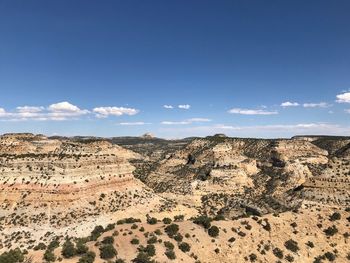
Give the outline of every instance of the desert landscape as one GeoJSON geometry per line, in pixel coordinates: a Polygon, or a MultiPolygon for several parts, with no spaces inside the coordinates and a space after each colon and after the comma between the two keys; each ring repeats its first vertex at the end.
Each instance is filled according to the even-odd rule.
{"type": "Polygon", "coordinates": [[[199,0],[132,0],[0,0],[0,263],[350,263],[350,0],[199,0]]]}
{"type": "Polygon", "coordinates": [[[149,134],[139,137],[49,137],[27,133],[15,134],[5,134],[0,137],[0,231],[0,262],[166,262],[350,262],[350,137],[312,136],[299,136],[288,139],[255,139],[227,137],[223,134],[201,138],[194,137],[177,140],[168,140],[156,138],[149,134]]]}

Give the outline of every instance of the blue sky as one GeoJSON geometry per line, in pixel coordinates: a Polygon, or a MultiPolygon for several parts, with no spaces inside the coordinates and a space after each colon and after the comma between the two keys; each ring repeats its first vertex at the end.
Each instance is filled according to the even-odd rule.
{"type": "Polygon", "coordinates": [[[160,0],[140,1],[25,1],[9,0],[0,2],[0,133],[11,132],[30,132],[47,134],[112,136],[135,135],[151,132],[160,137],[175,138],[197,135],[204,136],[216,133],[225,133],[232,136],[255,137],[286,137],[298,134],[327,134],[350,135],[350,2],[346,0],[328,1],[252,1],[203,1],[166,1],[160,0]]]}

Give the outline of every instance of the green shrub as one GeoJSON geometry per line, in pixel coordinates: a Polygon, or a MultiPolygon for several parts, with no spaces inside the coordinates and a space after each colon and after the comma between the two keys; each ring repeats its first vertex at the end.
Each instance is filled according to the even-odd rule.
{"type": "Polygon", "coordinates": [[[34,251],[40,250],[44,250],[48,247],[43,243],[42,242],[40,243],[32,249],[36,250],[34,251]]]}
{"type": "Polygon", "coordinates": [[[257,259],[257,258],[256,254],[253,253],[249,255],[249,259],[251,262],[255,262],[257,259]]]}
{"type": "Polygon", "coordinates": [[[79,255],[85,254],[88,250],[88,248],[82,241],[78,241],[76,244],[76,253],[79,255]]]}
{"type": "Polygon", "coordinates": [[[103,244],[113,244],[114,242],[114,237],[112,236],[106,236],[102,241],[103,244]]]}
{"type": "Polygon", "coordinates": [[[48,262],[53,262],[57,259],[56,258],[54,254],[52,249],[47,249],[44,254],[43,257],[44,260],[48,262]]]}
{"type": "Polygon", "coordinates": [[[151,218],[147,218],[147,223],[153,225],[157,223],[158,221],[156,218],[152,217],[151,218]]]}
{"type": "Polygon", "coordinates": [[[211,226],[208,230],[208,232],[209,236],[214,237],[214,238],[218,236],[219,234],[219,228],[216,226],[211,226]]]}
{"type": "Polygon", "coordinates": [[[166,250],[165,255],[166,255],[168,259],[173,260],[177,259],[176,258],[175,252],[172,250],[166,250]]]}
{"type": "Polygon", "coordinates": [[[172,224],[168,225],[165,229],[166,234],[167,233],[169,237],[172,237],[177,234],[179,230],[179,226],[176,224],[172,224]]]}
{"type": "Polygon", "coordinates": [[[328,227],[328,228],[324,230],[324,232],[327,236],[331,236],[335,235],[338,231],[338,230],[334,224],[332,227],[328,227]]]}
{"type": "Polygon", "coordinates": [[[157,242],[157,237],[155,236],[153,236],[147,240],[148,245],[149,244],[153,244],[157,242]]]}
{"type": "Polygon", "coordinates": [[[276,248],[273,249],[273,253],[277,258],[282,259],[283,257],[283,251],[280,249],[276,247],[276,248]]]}
{"type": "Polygon", "coordinates": [[[111,244],[106,244],[108,245],[105,245],[101,247],[100,248],[100,258],[105,259],[110,259],[116,256],[117,255],[117,251],[115,249],[111,244]]]}
{"type": "Polygon", "coordinates": [[[73,243],[69,240],[66,240],[63,244],[61,253],[64,258],[70,258],[74,256],[75,256],[76,252],[76,250],[73,243]]]}
{"type": "Polygon", "coordinates": [[[306,244],[308,247],[313,248],[314,248],[314,243],[310,241],[309,240],[306,244]]]}
{"type": "Polygon", "coordinates": [[[96,255],[94,252],[90,251],[88,252],[81,257],[78,262],[79,263],[93,263],[95,259],[96,255]]]}
{"type": "Polygon", "coordinates": [[[295,253],[300,250],[298,246],[298,243],[295,241],[291,239],[287,241],[284,244],[285,247],[289,250],[295,253]]]}
{"type": "Polygon", "coordinates": [[[163,220],[162,220],[164,224],[169,224],[173,221],[171,219],[166,217],[167,218],[163,218],[163,220]]]}
{"type": "Polygon", "coordinates": [[[183,240],[183,236],[179,233],[178,234],[174,236],[174,240],[178,241],[176,242],[181,242],[183,240]]]}
{"type": "Polygon", "coordinates": [[[24,261],[24,257],[23,253],[20,249],[16,248],[17,249],[12,249],[0,255],[0,263],[13,263],[22,262],[24,261]]]}
{"type": "Polygon", "coordinates": [[[341,217],[340,213],[336,212],[335,212],[330,216],[329,220],[332,221],[340,220],[341,218],[341,217]]]}
{"type": "Polygon", "coordinates": [[[140,242],[137,238],[133,238],[130,242],[131,244],[136,245],[140,243],[140,242]]]}
{"type": "Polygon", "coordinates": [[[179,244],[179,249],[184,252],[186,252],[190,251],[191,247],[188,243],[184,242],[183,242],[179,244]]]}
{"type": "Polygon", "coordinates": [[[199,216],[193,220],[193,223],[203,226],[205,229],[209,229],[211,225],[211,218],[208,217],[204,215],[200,216],[199,216]]]}
{"type": "Polygon", "coordinates": [[[155,261],[150,258],[147,253],[143,252],[139,252],[137,256],[137,257],[132,260],[133,263],[154,263],[155,261]]]}
{"type": "Polygon", "coordinates": [[[174,249],[174,245],[170,242],[169,241],[165,241],[164,244],[164,245],[167,249],[172,250],[174,249]]]}

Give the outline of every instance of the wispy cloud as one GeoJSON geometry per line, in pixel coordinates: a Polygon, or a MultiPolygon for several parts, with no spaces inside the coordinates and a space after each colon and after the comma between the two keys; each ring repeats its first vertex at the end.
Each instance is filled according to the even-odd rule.
{"type": "Polygon", "coordinates": [[[97,107],[93,109],[93,111],[96,115],[96,117],[101,118],[106,118],[109,116],[115,116],[130,115],[134,115],[138,113],[140,111],[138,110],[133,108],[117,107],[97,107]]]}
{"type": "Polygon", "coordinates": [[[178,108],[187,110],[190,109],[191,106],[188,104],[184,104],[182,105],[178,105],[178,108]]]}
{"type": "Polygon", "coordinates": [[[350,103],[350,92],[345,92],[341,94],[339,94],[335,97],[337,98],[336,102],[341,103],[350,103]]]}
{"type": "Polygon", "coordinates": [[[205,136],[217,133],[224,133],[231,136],[248,137],[264,137],[268,138],[285,137],[290,137],[296,135],[342,135],[350,133],[350,126],[344,126],[336,124],[326,123],[298,123],[296,124],[285,124],[263,125],[239,126],[224,124],[220,124],[201,126],[188,126],[179,128],[175,127],[162,128],[160,132],[180,137],[184,134],[187,136],[205,136]]]}
{"type": "Polygon", "coordinates": [[[321,102],[317,103],[304,103],[303,106],[305,108],[328,108],[332,106],[332,105],[325,102],[321,102]]]}
{"type": "Polygon", "coordinates": [[[281,103],[281,105],[279,106],[284,107],[296,107],[300,105],[298,102],[293,102],[288,101],[281,103]]]}
{"type": "Polygon", "coordinates": [[[119,125],[124,126],[137,126],[148,125],[152,123],[142,122],[122,122],[120,123],[119,124],[119,125]]]}
{"type": "Polygon", "coordinates": [[[168,109],[172,109],[175,108],[171,105],[163,105],[164,108],[168,109]]]}
{"type": "Polygon", "coordinates": [[[161,124],[166,125],[186,125],[191,123],[192,122],[184,121],[162,121],[161,124]]]}
{"type": "Polygon", "coordinates": [[[206,118],[192,118],[181,121],[162,121],[161,124],[166,125],[186,125],[190,124],[197,123],[211,122],[213,120],[206,118]]]}
{"type": "Polygon", "coordinates": [[[275,115],[279,113],[276,111],[271,111],[259,109],[249,109],[233,108],[228,111],[228,113],[234,114],[249,115],[275,115]]]}

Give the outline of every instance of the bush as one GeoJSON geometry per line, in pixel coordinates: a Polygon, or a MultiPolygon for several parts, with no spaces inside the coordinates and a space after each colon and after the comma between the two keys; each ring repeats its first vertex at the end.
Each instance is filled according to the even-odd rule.
{"type": "Polygon", "coordinates": [[[178,234],[174,236],[174,240],[178,241],[176,242],[181,242],[183,240],[183,236],[179,233],[178,234]]]}
{"type": "Polygon", "coordinates": [[[155,246],[152,244],[150,244],[146,246],[143,250],[143,252],[144,252],[149,256],[151,257],[155,255],[156,251],[155,246]]]}
{"type": "Polygon", "coordinates": [[[173,250],[175,246],[170,242],[169,241],[165,241],[164,244],[165,247],[170,250],[173,250]]]}
{"type": "Polygon", "coordinates": [[[191,247],[190,246],[188,243],[184,242],[183,242],[179,244],[179,249],[184,252],[189,252],[191,247]]]}
{"type": "Polygon", "coordinates": [[[336,212],[335,212],[330,216],[329,220],[332,221],[340,220],[341,218],[341,217],[340,213],[336,212]]]}
{"type": "Polygon", "coordinates": [[[329,260],[327,261],[331,261],[331,262],[335,260],[336,258],[336,256],[331,252],[327,252],[323,255],[329,260]]]}
{"type": "Polygon", "coordinates": [[[110,244],[106,245],[105,245],[101,247],[100,248],[100,258],[105,259],[110,259],[116,256],[117,254],[117,252],[114,247],[110,244]]]}
{"type": "Polygon", "coordinates": [[[286,255],[285,259],[289,262],[294,262],[294,257],[290,255],[286,255]]]}
{"type": "Polygon", "coordinates": [[[57,259],[56,258],[54,254],[52,249],[47,249],[44,254],[43,257],[45,261],[49,262],[53,262],[57,259]]]}
{"type": "Polygon", "coordinates": [[[40,250],[44,250],[48,247],[43,243],[42,242],[40,243],[32,249],[36,250],[34,251],[40,250]]]}
{"type": "Polygon", "coordinates": [[[276,247],[276,248],[273,249],[273,253],[277,258],[282,259],[283,257],[283,251],[280,249],[276,247]]]}
{"type": "Polygon", "coordinates": [[[136,245],[140,243],[140,242],[137,238],[133,238],[130,242],[131,244],[136,245]]]}
{"type": "Polygon", "coordinates": [[[208,232],[209,236],[214,237],[214,238],[218,236],[219,234],[219,228],[216,226],[211,226],[208,230],[208,232]]]}
{"type": "Polygon", "coordinates": [[[95,259],[96,255],[94,252],[90,251],[88,252],[81,257],[78,262],[79,263],[93,263],[95,259]]]}
{"type": "Polygon", "coordinates": [[[162,220],[164,224],[169,224],[173,221],[169,218],[163,218],[163,220],[162,220]]]}
{"type": "Polygon", "coordinates": [[[291,239],[287,241],[284,244],[285,247],[289,250],[295,253],[299,250],[300,250],[298,246],[298,243],[295,241],[291,239]]]}
{"type": "Polygon", "coordinates": [[[69,240],[66,240],[63,244],[61,253],[64,258],[70,258],[74,256],[75,256],[76,252],[76,250],[73,243],[69,240]]]}
{"type": "Polygon", "coordinates": [[[147,253],[143,252],[139,252],[137,256],[137,257],[132,260],[133,263],[154,263],[154,261],[150,259],[150,258],[147,253]]]}
{"type": "Polygon", "coordinates": [[[149,244],[153,244],[157,242],[157,237],[156,236],[152,236],[151,238],[147,240],[148,245],[149,244]]]}
{"type": "Polygon", "coordinates": [[[4,253],[0,255],[0,263],[12,263],[23,262],[24,258],[23,252],[20,249],[16,248],[17,249],[12,249],[7,252],[4,252],[4,253]]]}
{"type": "Polygon", "coordinates": [[[104,228],[100,225],[98,226],[96,226],[91,233],[90,238],[91,240],[96,241],[98,237],[100,237],[103,232],[104,232],[104,228]]]}
{"type": "Polygon", "coordinates": [[[211,218],[208,217],[204,215],[200,216],[199,216],[193,220],[193,223],[203,226],[205,229],[209,229],[211,225],[211,218]]]}
{"type": "Polygon", "coordinates": [[[166,250],[165,255],[166,255],[168,259],[173,260],[177,259],[176,258],[175,252],[172,250],[166,250]]]}
{"type": "Polygon", "coordinates": [[[167,233],[169,237],[172,237],[177,234],[179,230],[179,226],[176,224],[172,224],[168,225],[165,229],[166,234],[167,233]]]}
{"type": "Polygon", "coordinates": [[[114,237],[110,236],[106,236],[102,241],[103,244],[113,244],[114,242],[114,237]]]}
{"type": "Polygon", "coordinates": [[[59,247],[59,243],[58,240],[54,239],[56,240],[51,241],[47,248],[49,250],[54,250],[54,249],[59,247]]]}
{"type": "Polygon", "coordinates": [[[328,228],[324,230],[324,232],[327,236],[331,236],[335,235],[338,231],[338,230],[334,224],[332,227],[328,227],[328,228]]]}
{"type": "Polygon", "coordinates": [[[76,244],[76,253],[79,255],[85,254],[88,250],[88,248],[82,241],[78,241],[76,244]]]}
{"type": "Polygon", "coordinates": [[[255,262],[257,259],[257,258],[256,254],[253,253],[249,255],[249,259],[251,262],[255,262]]]}
{"type": "Polygon", "coordinates": [[[232,238],[228,239],[228,242],[232,243],[233,242],[237,239],[234,237],[230,237],[232,238]]]}
{"type": "Polygon", "coordinates": [[[308,247],[313,248],[314,248],[314,243],[310,241],[309,240],[306,244],[308,247]]]}
{"type": "Polygon", "coordinates": [[[147,223],[153,225],[157,223],[158,221],[156,218],[152,217],[151,218],[147,218],[147,223]]]}

